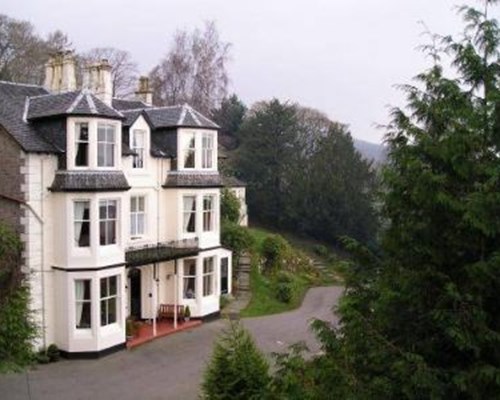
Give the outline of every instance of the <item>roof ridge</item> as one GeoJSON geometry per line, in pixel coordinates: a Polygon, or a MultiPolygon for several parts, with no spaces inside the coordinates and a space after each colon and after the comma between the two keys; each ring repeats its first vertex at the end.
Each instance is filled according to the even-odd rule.
{"type": "Polygon", "coordinates": [[[187,108],[190,114],[196,123],[200,126],[202,126],[202,124],[197,115],[194,109],[188,105],[187,104],[187,108]]]}
{"type": "Polygon", "coordinates": [[[177,125],[183,125],[183,122],[186,116],[187,111],[186,104],[182,105],[181,113],[180,113],[178,121],[177,120],[177,125]]]}
{"type": "Polygon", "coordinates": [[[66,111],[68,114],[72,112],[73,112],[77,105],[78,105],[85,94],[84,91],[81,91],[76,97],[73,102],[68,108],[66,111]]]}
{"type": "Polygon", "coordinates": [[[69,93],[76,93],[84,91],[82,90],[72,90],[74,91],[69,91],[58,93],[48,93],[34,96],[30,96],[31,99],[35,99],[44,97],[53,96],[59,96],[66,95],[69,93]]]}
{"type": "Polygon", "coordinates": [[[97,110],[96,106],[90,93],[86,93],[85,96],[85,98],[89,107],[91,111],[91,112],[96,114],[98,113],[97,110]]]}
{"type": "Polygon", "coordinates": [[[27,118],[30,102],[30,97],[26,95],[24,107],[23,114],[22,118],[23,122],[27,123],[27,118]]]}
{"type": "Polygon", "coordinates": [[[47,90],[41,85],[31,84],[14,82],[2,80],[0,80],[0,83],[3,84],[7,84],[19,86],[34,87],[35,87],[47,90]]]}

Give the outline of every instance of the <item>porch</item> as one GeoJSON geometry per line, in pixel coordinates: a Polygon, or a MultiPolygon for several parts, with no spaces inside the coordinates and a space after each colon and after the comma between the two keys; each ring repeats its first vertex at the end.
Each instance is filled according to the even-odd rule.
{"type": "Polygon", "coordinates": [[[154,327],[152,323],[144,323],[141,325],[133,338],[127,340],[126,345],[127,349],[131,349],[154,340],[158,338],[182,331],[194,328],[202,324],[202,320],[194,320],[179,322],[175,328],[173,321],[167,321],[163,320],[156,322],[156,335],[154,335],[154,327]]]}

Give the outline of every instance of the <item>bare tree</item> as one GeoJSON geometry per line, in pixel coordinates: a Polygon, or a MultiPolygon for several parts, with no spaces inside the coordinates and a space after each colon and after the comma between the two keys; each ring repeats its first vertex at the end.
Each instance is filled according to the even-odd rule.
{"type": "Polygon", "coordinates": [[[196,29],[190,33],[186,31],[177,31],[174,36],[171,48],[166,55],[150,73],[151,84],[154,92],[154,104],[172,105],[187,102],[199,111],[208,115],[212,109],[218,107],[227,94],[227,89],[229,80],[226,66],[229,59],[230,44],[222,41],[219,36],[215,23],[211,21],[205,23],[204,30],[196,29]]]}
{"type": "Polygon", "coordinates": [[[100,48],[94,48],[80,56],[80,65],[82,68],[85,63],[90,63],[100,61],[103,59],[107,59],[112,67],[113,91],[113,97],[119,97],[124,98],[132,96],[136,88],[138,76],[138,66],[136,62],[132,60],[131,54],[127,51],[109,47],[104,47],[100,48]]]}

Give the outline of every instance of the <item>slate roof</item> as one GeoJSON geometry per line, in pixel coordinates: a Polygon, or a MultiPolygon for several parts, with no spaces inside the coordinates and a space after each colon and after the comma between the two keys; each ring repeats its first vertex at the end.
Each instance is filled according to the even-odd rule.
{"type": "Polygon", "coordinates": [[[222,176],[222,181],[224,186],[227,187],[246,187],[247,185],[246,183],[237,178],[233,176],[222,176]]]}
{"type": "Polygon", "coordinates": [[[112,107],[116,110],[122,111],[125,110],[135,110],[150,107],[150,106],[143,102],[139,100],[132,100],[113,98],[112,101],[112,107]]]}
{"type": "Polygon", "coordinates": [[[56,192],[84,192],[107,191],[126,191],[130,189],[127,179],[122,171],[112,171],[108,170],[100,171],[86,171],[57,171],[53,182],[49,190],[56,192]]]}
{"type": "Polygon", "coordinates": [[[56,94],[47,94],[29,98],[27,106],[28,110],[26,116],[28,120],[32,120],[61,115],[75,115],[98,116],[117,119],[123,119],[123,115],[106,104],[87,90],[81,90],[56,94]]]}
{"type": "Polygon", "coordinates": [[[57,153],[58,151],[54,146],[44,140],[36,131],[33,126],[26,121],[24,117],[28,97],[33,96],[40,96],[48,93],[45,89],[39,86],[18,84],[0,81],[0,124],[6,129],[25,151],[30,152],[38,152],[57,153]]]}
{"type": "Polygon", "coordinates": [[[168,173],[166,181],[163,187],[166,188],[210,188],[223,187],[223,183],[221,177],[218,173],[204,173],[179,172],[175,173],[168,173]]]}

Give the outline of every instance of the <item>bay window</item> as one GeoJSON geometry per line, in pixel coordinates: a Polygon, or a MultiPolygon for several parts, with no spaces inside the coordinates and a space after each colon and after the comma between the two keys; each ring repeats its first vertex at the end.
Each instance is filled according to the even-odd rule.
{"type": "Polygon", "coordinates": [[[207,232],[208,231],[214,231],[214,222],[215,218],[214,211],[214,200],[216,198],[212,195],[203,196],[203,231],[207,232]]]}
{"type": "Polygon", "coordinates": [[[117,240],[117,200],[99,200],[99,229],[100,245],[106,245],[115,244],[117,240]]]}
{"type": "Polygon", "coordinates": [[[145,196],[131,196],[130,211],[130,234],[132,239],[140,237],[145,234],[146,217],[145,206],[145,196]]]}
{"type": "Polygon", "coordinates": [[[89,167],[89,130],[88,123],[82,123],[76,123],[75,128],[75,167],[89,167]]]}
{"type": "Polygon", "coordinates": [[[97,148],[98,164],[97,162],[98,167],[111,167],[115,166],[115,148],[116,144],[115,125],[108,123],[98,123],[98,135],[97,148]]]}
{"type": "Polygon", "coordinates": [[[183,232],[188,233],[192,233],[196,231],[196,196],[183,196],[183,232]]]}
{"type": "Polygon", "coordinates": [[[192,299],[196,297],[196,259],[185,259],[183,265],[183,298],[188,299],[192,299]]]}
{"type": "Polygon", "coordinates": [[[110,276],[112,277],[100,278],[100,304],[101,326],[105,326],[117,322],[118,302],[118,276],[110,276]]]}
{"type": "Polygon", "coordinates": [[[203,258],[203,296],[208,296],[214,294],[214,257],[203,258]]]}
{"type": "Polygon", "coordinates": [[[75,287],[75,321],[76,329],[86,329],[91,328],[91,279],[80,279],[74,281],[75,287]]]}
{"type": "Polygon", "coordinates": [[[133,156],[133,169],[140,169],[144,168],[145,144],[145,140],[146,132],[143,130],[136,129],[132,131],[131,140],[131,150],[135,153],[133,156]]]}
{"type": "Polygon", "coordinates": [[[74,220],[74,243],[76,247],[90,247],[90,201],[86,200],[81,201],[75,201],[73,206],[74,220]]]}

